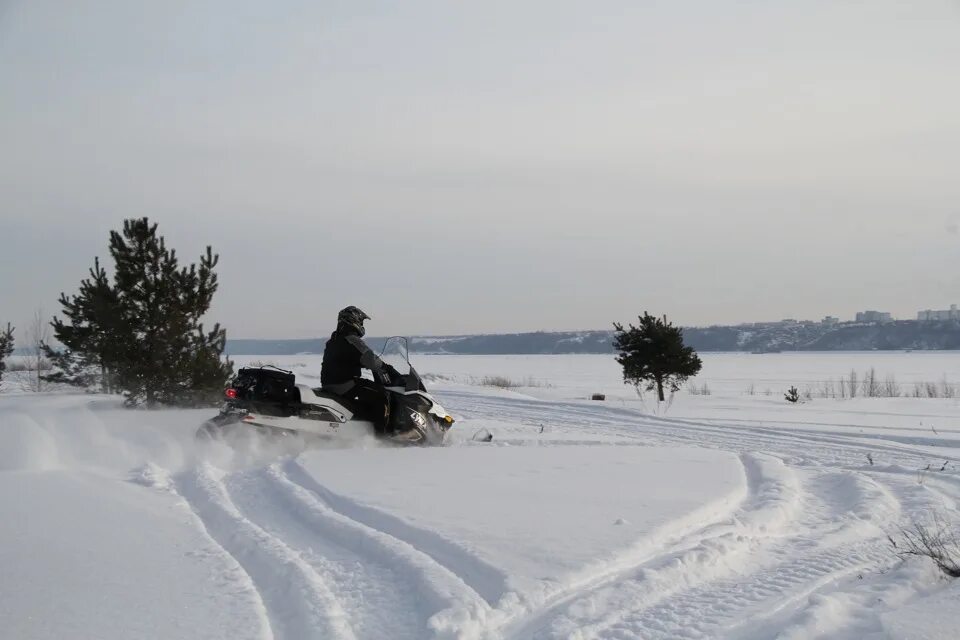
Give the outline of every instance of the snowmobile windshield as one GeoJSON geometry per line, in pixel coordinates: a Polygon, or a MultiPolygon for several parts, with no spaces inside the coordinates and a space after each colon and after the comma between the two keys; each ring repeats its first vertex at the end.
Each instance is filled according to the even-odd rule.
{"type": "Polygon", "coordinates": [[[381,360],[395,369],[401,374],[406,375],[409,371],[411,367],[409,362],[408,345],[406,338],[397,336],[389,338],[385,342],[380,355],[381,360]]]}
{"type": "Polygon", "coordinates": [[[396,336],[387,339],[380,354],[381,360],[395,369],[404,377],[405,381],[404,385],[407,391],[425,390],[423,383],[416,371],[409,362],[409,355],[408,340],[404,337],[396,336]]]}

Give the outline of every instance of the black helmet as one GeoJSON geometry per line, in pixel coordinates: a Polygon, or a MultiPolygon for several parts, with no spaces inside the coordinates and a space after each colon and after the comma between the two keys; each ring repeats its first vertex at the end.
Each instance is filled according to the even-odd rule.
{"type": "Polygon", "coordinates": [[[366,333],[363,325],[364,320],[371,318],[365,312],[354,306],[348,306],[340,311],[338,315],[338,326],[347,326],[356,330],[361,337],[366,333]]]}

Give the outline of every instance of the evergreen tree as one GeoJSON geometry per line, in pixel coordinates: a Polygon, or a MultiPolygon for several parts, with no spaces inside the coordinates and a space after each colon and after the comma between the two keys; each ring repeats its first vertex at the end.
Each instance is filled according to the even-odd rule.
{"type": "Polygon", "coordinates": [[[181,267],[175,251],[166,247],[164,239],[156,234],[157,226],[142,218],[125,220],[122,232],[111,231],[109,249],[116,266],[112,284],[97,261],[77,296],[60,299],[66,321],[54,320],[55,337],[68,349],[58,357],[48,352],[66,377],[75,376],[80,382],[93,366],[99,367],[106,389],[125,393],[128,404],[152,407],[161,404],[187,406],[216,402],[233,364],[222,359],[226,338],[225,331],[217,325],[207,332],[199,320],[208,309],[218,285],[214,269],[219,259],[208,246],[199,263],[181,267]]]}
{"type": "Polygon", "coordinates": [[[645,312],[639,319],[639,326],[629,325],[629,330],[614,322],[615,332],[613,346],[619,353],[616,358],[623,368],[624,384],[631,384],[639,389],[641,384],[645,384],[648,391],[656,389],[659,401],[665,401],[665,387],[675,393],[685,381],[700,371],[702,363],[693,348],[684,345],[682,330],[668,322],[666,317],[657,318],[645,312]]]}
{"type": "Polygon", "coordinates": [[[13,353],[14,347],[14,328],[8,323],[5,330],[0,330],[0,380],[2,380],[2,376],[6,369],[5,359],[13,353]]]}

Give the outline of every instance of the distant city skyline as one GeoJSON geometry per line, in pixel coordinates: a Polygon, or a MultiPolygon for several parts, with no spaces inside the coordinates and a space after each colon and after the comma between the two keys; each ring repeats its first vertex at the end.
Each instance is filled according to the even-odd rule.
{"type": "Polygon", "coordinates": [[[0,4],[0,321],[24,328],[37,307],[54,315],[60,292],[74,293],[96,256],[106,258],[108,233],[130,217],[149,216],[183,260],[195,259],[208,243],[220,254],[220,288],[209,316],[238,338],[315,337],[330,331],[338,308],[355,304],[371,314],[370,334],[451,334],[605,328],[649,310],[689,327],[793,317],[853,317],[858,310],[881,309],[903,319],[960,299],[960,82],[960,5],[949,0],[894,2],[717,3],[693,0],[666,3],[502,2],[312,3],[290,0],[267,3],[144,3],[102,0],[73,4],[13,0],[0,4]]]}

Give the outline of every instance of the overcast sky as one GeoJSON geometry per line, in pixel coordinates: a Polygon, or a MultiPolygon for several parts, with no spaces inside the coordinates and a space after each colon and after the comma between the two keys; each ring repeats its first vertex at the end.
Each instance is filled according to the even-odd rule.
{"type": "Polygon", "coordinates": [[[0,320],[23,325],[38,306],[53,314],[59,291],[74,292],[96,254],[105,257],[108,233],[127,217],[150,216],[182,257],[197,257],[208,243],[220,254],[220,288],[211,315],[234,337],[312,337],[330,332],[338,309],[353,303],[371,314],[370,333],[443,334],[608,327],[650,309],[687,325],[840,315],[870,307],[912,319],[918,309],[960,303],[960,8],[958,0],[564,2],[559,0],[458,2],[260,1],[0,0],[0,320]]]}

